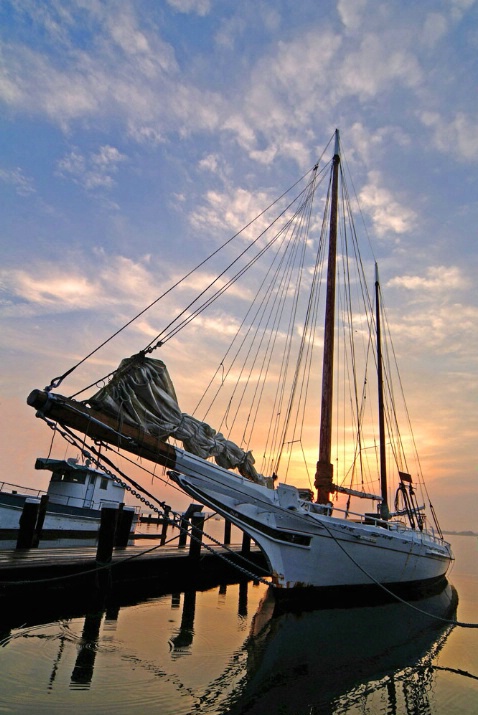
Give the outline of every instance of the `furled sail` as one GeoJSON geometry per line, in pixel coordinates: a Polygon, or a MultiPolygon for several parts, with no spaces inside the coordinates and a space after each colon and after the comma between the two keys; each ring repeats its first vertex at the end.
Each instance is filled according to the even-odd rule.
{"type": "Polygon", "coordinates": [[[121,421],[141,427],[145,432],[162,440],[172,437],[182,442],[185,450],[204,459],[213,457],[218,465],[227,469],[238,469],[241,475],[258,483],[265,484],[270,481],[259,475],[254,467],[254,459],[250,451],[245,451],[216,431],[207,424],[181,411],[179,407],[174,387],[166,366],[162,361],[139,354],[122,360],[111,381],[86,402],[92,407],[116,417],[121,421]]]}

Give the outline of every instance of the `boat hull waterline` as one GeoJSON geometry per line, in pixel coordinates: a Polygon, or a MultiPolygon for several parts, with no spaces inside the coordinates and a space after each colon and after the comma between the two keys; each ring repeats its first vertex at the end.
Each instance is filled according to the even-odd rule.
{"type": "Polygon", "coordinates": [[[189,495],[218,512],[249,535],[263,551],[269,563],[273,585],[278,588],[319,587],[370,586],[374,584],[400,586],[429,582],[445,576],[453,558],[449,545],[429,532],[410,529],[398,523],[390,522],[385,526],[353,522],[349,519],[319,513],[319,505],[299,501],[296,487],[281,484],[278,489],[268,489],[178,450],[175,472],[170,472],[171,477],[189,495]]]}

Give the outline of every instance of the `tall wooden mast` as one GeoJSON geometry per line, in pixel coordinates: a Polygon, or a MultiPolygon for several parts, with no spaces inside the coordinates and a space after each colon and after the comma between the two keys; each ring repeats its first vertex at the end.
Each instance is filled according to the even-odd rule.
{"type": "Polygon", "coordinates": [[[332,170],[332,186],[327,277],[327,285],[324,332],[324,347],[322,381],[321,423],[320,428],[319,459],[317,463],[315,479],[315,486],[317,490],[317,502],[323,504],[327,503],[333,490],[333,465],[331,461],[332,428],[333,386],[333,372],[335,315],[336,269],[337,237],[338,209],[338,182],[340,162],[339,133],[338,128],[335,133],[335,147],[332,170]]]}
{"type": "Polygon", "coordinates": [[[379,428],[380,469],[380,475],[382,502],[380,508],[380,514],[383,519],[388,519],[390,515],[389,513],[387,491],[387,472],[386,461],[385,438],[384,396],[383,385],[383,368],[380,313],[380,287],[378,271],[378,267],[375,263],[375,291],[376,313],[376,331],[377,353],[377,370],[378,392],[379,428]]]}

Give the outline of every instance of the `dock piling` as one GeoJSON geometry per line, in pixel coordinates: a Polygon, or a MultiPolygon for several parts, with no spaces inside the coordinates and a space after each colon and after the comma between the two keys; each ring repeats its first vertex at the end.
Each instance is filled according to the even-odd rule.
{"type": "Polygon", "coordinates": [[[48,494],[45,494],[40,497],[40,501],[37,519],[32,541],[32,546],[37,548],[42,537],[43,527],[47,509],[49,498],[48,494]]]}
{"type": "Polygon", "coordinates": [[[231,541],[231,526],[232,526],[231,522],[227,519],[225,519],[224,540],[224,544],[226,545],[230,545],[231,541]]]}
{"type": "Polygon", "coordinates": [[[96,558],[97,565],[105,565],[111,563],[116,530],[118,520],[119,510],[117,507],[107,506],[103,506],[101,510],[101,521],[98,536],[98,540],[96,558]]]}
{"type": "Polygon", "coordinates": [[[186,547],[189,525],[189,521],[192,516],[195,512],[201,512],[202,508],[202,504],[191,503],[186,511],[181,515],[180,526],[180,531],[178,543],[178,548],[182,548],[186,547]]]}
{"type": "Polygon", "coordinates": [[[25,500],[22,513],[19,522],[19,531],[16,545],[16,549],[30,549],[33,545],[35,532],[40,504],[40,499],[32,497],[27,497],[25,500]]]}
{"type": "Polygon", "coordinates": [[[134,507],[130,507],[120,504],[116,528],[114,544],[115,548],[125,548],[128,544],[130,536],[132,524],[135,512],[134,507]]]}
{"type": "Polygon", "coordinates": [[[201,549],[203,535],[204,531],[203,531],[205,516],[203,512],[194,512],[191,517],[191,534],[189,555],[192,560],[199,560],[201,549]]]}
{"type": "Polygon", "coordinates": [[[160,537],[160,545],[162,546],[166,543],[167,532],[169,521],[170,508],[169,507],[165,507],[163,516],[163,520],[162,529],[160,537]]]}

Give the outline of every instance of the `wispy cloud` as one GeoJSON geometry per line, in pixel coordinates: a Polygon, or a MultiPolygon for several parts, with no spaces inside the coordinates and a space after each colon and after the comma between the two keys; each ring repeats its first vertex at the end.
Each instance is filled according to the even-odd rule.
{"type": "MultiPolygon", "coordinates": [[[[165,131],[178,131],[188,123],[199,127],[213,125],[218,121],[214,107],[217,101],[212,93],[201,91],[181,76],[173,48],[161,39],[160,35],[147,26],[140,27],[139,19],[131,4],[83,5],[72,5],[72,11],[63,23],[63,40],[60,53],[55,53],[55,46],[33,48],[12,41],[4,45],[5,70],[0,85],[0,96],[11,107],[46,116],[67,131],[72,123],[93,116],[99,117],[121,116],[135,138],[160,138],[165,131]],[[74,43],[75,28],[87,16],[93,30],[88,51],[80,49],[74,43]]],[[[61,24],[57,18],[49,22],[55,10],[38,14],[32,9],[31,19],[54,33],[61,24]]]]}
{"type": "Polygon", "coordinates": [[[119,164],[128,158],[116,148],[108,145],[99,148],[98,152],[86,156],[82,154],[77,150],[74,150],[57,162],[57,170],[59,175],[65,178],[68,177],[88,190],[94,190],[100,188],[111,189],[115,182],[112,175],[117,172],[119,164]]]}
{"type": "Polygon", "coordinates": [[[376,231],[378,236],[384,236],[390,233],[397,235],[402,234],[410,230],[415,223],[417,219],[415,212],[411,209],[400,203],[394,195],[385,188],[381,188],[381,178],[378,172],[370,172],[368,176],[368,182],[360,192],[359,199],[362,208],[370,214],[376,231]]]}
{"type": "Polygon", "coordinates": [[[203,16],[208,14],[211,9],[211,0],[167,0],[168,4],[174,9],[182,13],[194,13],[203,16]]]}
{"type": "Polygon", "coordinates": [[[464,161],[476,161],[478,158],[478,128],[477,115],[466,114],[465,112],[457,112],[453,118],[448,119],[435,112],[424,111],[419,115],[423,124],[433,130],[433,139],[436,146],[442,153],[457,155],[464,161]]]}
{"type": "Polygon", "coordinates": [[[469,281],[460,269],[455,266],[430,266],[426,271],[425,275],[420,276],[416,275],[411,275],[397,276],[389,281],[388,285],[397,287],[401,287],[411,291],[447,291],[459,289],[465,289],[469,287],[469,281]]]}
{"type": "Polygon", "coordinates": [[[18,167],[14,169],[0,169],[0,181],[6,184],[13,186],[17,194],[21,196],[28,196],[36,191],[34,184],[33,179],[25,176],[21,168],[18,167]]]}
{"type": "Polygon", "coordinates": [[[120,256],[107,256],[103,251],[95,251],[93,260],[87,261],[83,258],[79,261],[73,257],[64,259],[62,263],[58,262],[53,274],[49,264],[38,260],[28,271],[24,269],[4,270],[0,272],[0,280],[3,296],[3,314],[14,317],[19,309],[23,314],[40,315],[89,309],[98,310],[122,303],[144,308],[158,294],[153,272],[148,268],[149,256],[136,261],[120,256]]]}
{"type": "MultiPolygon", "coordinates": [[[[203,204],[190,214],[191,224],[197,228],[220,231],[225,239],[225,229],[233,233],[239,231],[253,218],[259,215],[270,202],[270,197],[264,192],[259,191],[253,192],[240,187],[234,189],[230,187],[224,191],[209,191],[204,198],[203,204]]],[[[254,234],[256,235],[267,226],[267,221],[259,219],[254,225],[254,234]]],[[[244,236],[249,235],[245,231],[244,236]]]]}

